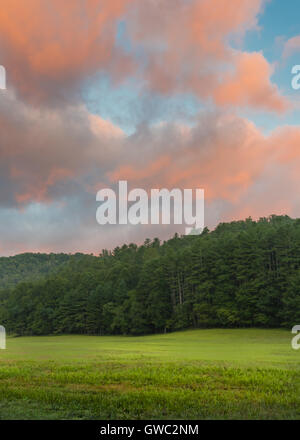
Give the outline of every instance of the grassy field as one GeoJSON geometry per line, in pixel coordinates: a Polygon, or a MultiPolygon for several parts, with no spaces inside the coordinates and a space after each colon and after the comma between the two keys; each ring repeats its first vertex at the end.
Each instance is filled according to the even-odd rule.
{"type": "Polygon", "coordinates": [[[0,419],[178,419],[300,419],[300,352],[291,349],[291,333],[284,330],[228,329],[187,331],[163,335],[131,337],[64,336],[8,338],[6,350],[0,350],[0,419]]]}

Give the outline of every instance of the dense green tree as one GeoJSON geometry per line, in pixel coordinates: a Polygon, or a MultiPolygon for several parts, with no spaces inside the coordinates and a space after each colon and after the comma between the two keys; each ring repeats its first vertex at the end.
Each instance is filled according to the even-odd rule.
{"type": "Polygon", "coordinates": [[[300,323],[300,219],[294,220],[286,216],[273,216],[254,221],[250,218],[242,221],[220,224],[213,232],[206,229],[198,236],[175,236],[162,244],[158,239],[146,239],[141,246],[131,244],[118,247],[111,251],[103,250],[99,256],[78,254],[74,255],[58,254],[25,254],[7,258],[0,258],[0,322],[5,325],[8,331],[19,335],[68,333],[91,334],[128,334],[137,335],[195,327],[274,327],[281,326],[290,327],[300,323]]]}

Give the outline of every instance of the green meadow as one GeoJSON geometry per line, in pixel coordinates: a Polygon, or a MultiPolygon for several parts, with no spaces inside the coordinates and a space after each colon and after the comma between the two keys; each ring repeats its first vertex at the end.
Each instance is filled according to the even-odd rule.
{"type": "Polygon", "coordinates": [[[208,330],[195,330],[159,335],[134,337],[110,336],[56,336],[7,338],[7,350],[0,350],[0,419],[300,419],[300,352],[291,348],[292,334],[287,330],[239,329],[212,329],[208,330]]]}

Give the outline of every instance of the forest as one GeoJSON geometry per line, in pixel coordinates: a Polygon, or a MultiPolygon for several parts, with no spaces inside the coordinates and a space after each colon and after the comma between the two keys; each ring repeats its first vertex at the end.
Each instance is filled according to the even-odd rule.
{"type": "Polygon", "coordinates": [[[159,239],[146,239],[143,245],[126,244],[111,251],[103,250],[99,255],[33,254],[22,254],[14,257],[0,258],[0,321],[10,334],[19,335],[81,334],[100,335],[138,335],[167,332],[191,328],[282,327],[289,328],[300,323],[300,219],[274,215],[256,220],[249,219],[228,223],[220,223],[212,232],[205,228],[201,235],[177,236],[161,243],[159,239]]]}

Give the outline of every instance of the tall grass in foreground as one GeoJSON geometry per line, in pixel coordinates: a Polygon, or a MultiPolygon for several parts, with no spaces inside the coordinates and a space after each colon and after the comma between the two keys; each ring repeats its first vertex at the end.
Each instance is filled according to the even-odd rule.
{"type": "Polygon", "coordinates": [[[291,349],[291,334],[283,330],[219,330],[197,330],[170,334],[141,337],[108,337],[72,336],[8,338],[7,350],[0,352],[0,419],[141,419],[145,418],[168,419],[176,418],[203,419],[300,419],[300,353],[291,349]]]}

